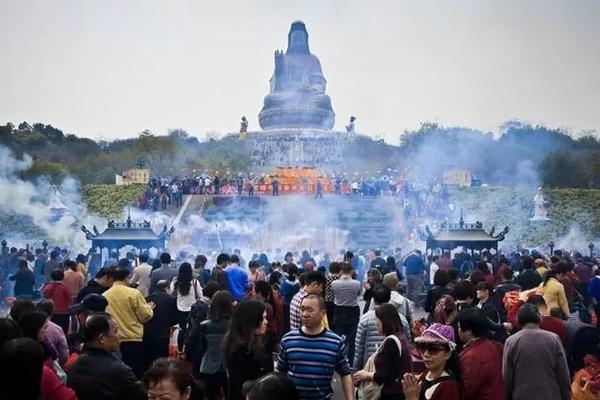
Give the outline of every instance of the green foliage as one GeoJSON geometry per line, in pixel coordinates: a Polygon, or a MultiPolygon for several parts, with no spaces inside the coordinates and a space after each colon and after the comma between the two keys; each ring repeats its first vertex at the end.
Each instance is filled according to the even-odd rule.
{"type": "Polygon", "coordinates": [[[146,189],[146,185],[137,184],[135,185],[125,185],[121,186],[111,185],[87,185],[83,187],[83,199],[87,205],[90,212],[95,213],[107,218],[120,218],[125,207],[129,205],[137,205],[140,197],[146,189]]]}
{"type": "Polygon", "coordinates": [[[479,188],[459,188],[451,189],[450,193],[456,206],[464,209],[465,221],[469,222],[479,220],[484,224],[484,228],[488,230],[495,226],[497,232],[507,226],[511,229],[504,244],[509,246],[520,244],[526,247],[545,245],[550,240],[556,240],[568,234],[571,228],[577,227],[583,232],[581,240],[592,240],[600,235],[600,190],[566,189],[544,189],[545,200],[549,203],[546,209],[551,220],[546,222],[530,221],[534,213],[532,200],[535,194],[535,190],[530,188],[486,187],[479,188]]]}

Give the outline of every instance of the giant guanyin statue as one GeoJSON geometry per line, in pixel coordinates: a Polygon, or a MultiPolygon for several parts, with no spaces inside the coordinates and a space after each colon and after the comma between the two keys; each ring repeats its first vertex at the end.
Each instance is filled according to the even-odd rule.
{"type": "Polygon", "coordinates": [[[304,22],[294,21],[288,35],[288,47],[285,54],[280,50],[275,51],[275,69],[270,82],[270,93],[264,98],[264,105],[259,115],[259,123],[262,129],[266,130],[288,128],[303,128],[332,129],[335,115],[332,108],[330,97],[325,93],[326,87],[326,80],[323,75],[319,59],[309,51],[308,36],[304,22]]]}

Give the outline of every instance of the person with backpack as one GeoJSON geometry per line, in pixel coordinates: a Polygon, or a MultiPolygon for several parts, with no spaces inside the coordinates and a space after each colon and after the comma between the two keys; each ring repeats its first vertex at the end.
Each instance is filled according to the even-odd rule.
{"type": "Polygon", "coordinates": [[[178,273],[171,283],[170,293],[176,298],[179,324],[178,343],[178,351],[182,351],[184,342],[188,329],[189,315],[193,304],[199,299],[203,297],[202,287],[198,281],[193,278],[191,263],[184,262],[180,266],[178,273]]]}

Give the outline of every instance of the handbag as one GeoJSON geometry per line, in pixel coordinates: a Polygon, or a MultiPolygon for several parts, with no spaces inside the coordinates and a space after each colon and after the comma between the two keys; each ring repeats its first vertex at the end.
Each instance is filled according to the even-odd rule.
{"type": "MultiPolygon", "coordinates": [[[[383,387],[373,380],[372,381],[362,382],[358,390],[358,398],[362,400],[379,400],[381,396],[381,392],[383,387]]],[[[398,337],[394,335],[391,335],[386,337],[379,347],[377,351],[370,356],[365,364],[364,370],[368,372],[376,372],[375,363],[375,359],[383,347],[385,341],[391,338],[397,345],[401,355],[402,350],[402,346],[400,341],[398,337]]]]}

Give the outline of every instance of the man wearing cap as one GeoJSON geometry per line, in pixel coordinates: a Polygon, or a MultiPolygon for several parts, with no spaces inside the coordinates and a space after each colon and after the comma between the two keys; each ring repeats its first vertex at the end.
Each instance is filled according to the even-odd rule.
{"type": "Polygon", "coordinates": [[[144,329],[143,324],[147,322],[152,318],[153,314],[154,303],[147,303],[144,298],[138,290],[128,287],[127,282],[127,277],[128,273],[126,269],[118,267],[112,271],[114,282],[112,287],[103,294],[109,303],[105,311],[112,316],[118,325],[121,341],[120,348],[122,356],[124,362],[131,367],[136,376],[140,379],[144,372],[144,363],[143,346],[142,342],[144,329]]]}
{"type": "Polygon", "coordinates": [[[69,314],[76,314],[79,326],[81,331],[86,319],[90,314],[98,312],[105,312],[108,302],[105,297],[100,294],[94,293],[90,293],[83,298],[80,302],[74,304],[69,307],[69,314]]]}

